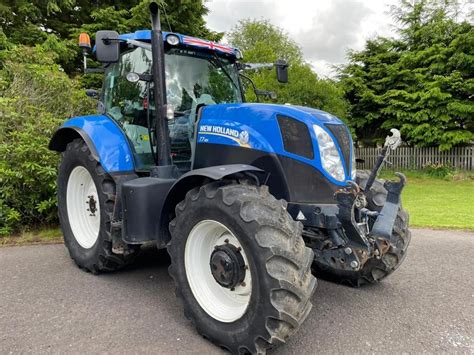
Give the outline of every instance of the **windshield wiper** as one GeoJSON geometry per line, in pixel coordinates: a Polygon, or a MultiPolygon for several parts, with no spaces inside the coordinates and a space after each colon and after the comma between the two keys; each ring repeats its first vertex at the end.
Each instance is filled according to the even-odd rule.
{"type": "Polygon", "coordinates": [[[239,86],[237,85],[229,73],[225,68],[220,59],[215,53],[213,53],[213,58],[216,60],[212,61],[212,63],[216,62],[218,66],[224,73],[231,82],[236,89],[239,90],[240,90],[239,86]]]}

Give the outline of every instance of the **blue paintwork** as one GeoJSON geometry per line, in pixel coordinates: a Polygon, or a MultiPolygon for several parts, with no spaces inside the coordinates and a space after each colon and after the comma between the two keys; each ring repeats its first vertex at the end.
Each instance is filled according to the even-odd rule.
{"type": "MultiPolygon", "coordinates": [[[[323,125],[327,123],[336,124],[344,124],[341,120],[334,116],[323,111],[305,107],[289,105],[257,104],[252,103],[242,104],[223,104],[206,106],[203,110],[197,131],[197,143],[207,143],[240,146],[277,154],[291,158],[313,166],[324,174],[332,183],[343,186],[345,182],[338,181],[331,177],[322,167],[315,133],[312,126],[315,124],[320,126],[337,142],[333,134],[323,125]],[[285,151],[277,119],[276,114],[288,116],[305,123],[308,127],[313,142],[313,146],[315,150],[314,159],[310,159],[294,154],[285,151]],[[216,131],[213,126],[224,127],[220,130],[216,131]],[[240,133],[245,130],[248,134],[248,141],[245,133],[240,133]]],[[[351,167],[345,167],[346,179],[350,181],[351,167]]],[[[337,146],[340,156],[343,156],[340,147],[337,146]]]]}
{"type": "MultiPolygon", "coordinates": [[[[139,30],[133,33],[123,34],[119,35],[119,39],[126,40],[128,39],[133,40],[151,42],[151,30],[139,30]]],[[[184,37],[195,39],[203,40],[195,37],[187,36],[177,33],[168,32],[162,31],[163,38],[166,42],[166,37],[171,34],[175,35],[179,38],[179,42],[181,46],[196,48],[202,49],[202,47],[192,45],[184,43],[184,37]]],[[[225,54],[235,57],[237,53],[237,48],[228,47],[233,49],[233,53],[229,54],[225,53],[225,54]]],[[[215,51],[222,54],[224,53],[216,49],[215,51]]],[[[205,41],[211,42],[212,41],[204,40],[205,41]]]]}
{"type": "MultiPolygon", "coordinates": [[[[300,106],[245,103],[243,104],[223,104],[206,106],[203,110],[197,130],[197,143],[206,143],[239,146],[285,156],[310,165],[321,171],[332,183],[343,186],[346,182],[340,182],[331,177],[322,167],[315,134],[312,126],[316,124],[322,127],[337,142],[331,132],[325,128],[324,123],[343,124],[337,117],[323,111],[300,106]],[[314,159],[309,159],[285,151],[277,119],[276,114],[288,116],[305,123],[308,127],[315,151],[314,159]],[[220,131],[213,130],[215,126],[220,127],[220,131]]],[[[88,135],[95,148],[102,166],[109,173],[117,172],[134,171],[135,167],[132,150],[124,132],[114,120],[105,115],[91,115],[71,118],[60,127],[78,127],[88,135]]],[[[350,180],[351,167],[345,167],[346,179],[350,180]]],[[[342,158],[342,151],[338,145],[339,152],[342,158]]]]}
{"type": "Polygon", "coordinates": [[[124,133],[117,123],[107,116],[103,115],[90,115],[86,116],[81,116],[72,118],[65,122],[61,127],[73,127],[82,129],[87,134],[94,145],[99,157],[99,161],[104,169],[109,173],[118,172],[133,171],[134,167],[133,154],[127,139],[124,133]]]}

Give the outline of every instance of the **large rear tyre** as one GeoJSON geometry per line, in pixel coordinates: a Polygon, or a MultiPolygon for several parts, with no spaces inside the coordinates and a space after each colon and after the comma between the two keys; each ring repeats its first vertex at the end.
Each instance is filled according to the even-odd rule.
{"type": "Polygon", "coordinates": [[[112,218],[115,199],[115,184],[113,180],[93,157],[88,147],[82,139],[76,139],[67,145],[66,149],[62,154],[58,175],[58,204],[60,224],[64,237],[65,244],[73,260],[80,268],[93,273],[112,271],[122,268],[133,260],[134,255],[130,254],[126,256],[114,254],[112,250],[112,240],[110,230],[110,225],[112,218]]]}
{"type": "Polygon", "coordinates": [[[301,236],[302,226],[293,220],[286,210],[286,202],[274,198],[265,186],[260,187],[233,183],[216,182],[188,191],[185,200],[176,206],[176,218],[170,223],[171,239],[168,249],[171,259],[170,274],[176,283],[176,294],[183,300],[185,316],[192,321],[201,335],[217,345],[234,353],[264,353],[267,349],[283,343],[297,330],[309,313],[312,306],[310,298],[316,286],[316,280],[311,273],[313,251],[306,247],[301,236]]]}
{"type": "MultiPolygon", "coordinates": [[[[409,218],[407,211],[400,206],[395,222],[391,238],[395,241],[390,246],[387,252],[381,258],[371,257],[359,271],[343,271],[338,269],[334,269],[318,263],[315,259],[316,271],[316,275],[322,278],[356,287],[359,287],[366,284],[377,283],[391,274],[401,265],[405,258],[407,249],[411,239],[411,233],[408,226],[409,218]]],[[[387,192],[383,185],[384,180],[376,179],[371,188],[371,198],[367,200],[369,209],[380,212],[385,202],[387,196],[387,192]]],[[[357,172],[356,181],[363,190],[370,174],[369,171],[362,170],[357,172]]],[[[376,218],[372,218],[368,224],[373,224],[376,218]]]]}

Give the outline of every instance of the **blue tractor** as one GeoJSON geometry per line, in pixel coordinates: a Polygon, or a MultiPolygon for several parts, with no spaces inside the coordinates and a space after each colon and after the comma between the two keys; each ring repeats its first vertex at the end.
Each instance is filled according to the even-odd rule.
{"type": "MultiPolygon", "coordinates": [[[[170,273],[176,284],[177,295],[182,299],[186,317],[192,321],[201,335],[230,352],[264,353],[267,349],[283,343],[297,330],[312,309],[311,298],[316,286],[316,276],[355,286],[377,282],[392,273],[403,262],[410,239],[407,214],[400,204],[400,195],[406,179],[400,173],[397,181],[380,181],[375,176],[387,156],[401,141],[397,130],[389,136],[372,172],[356,171],[352,136],[342,121],[330,114],[316,109],[290,105],[246,103],[240,77],[243,70],[270,66],[240,63],[240,50],[209,41],[175,33],[161,32],[158,6],[154,2],[150,6],[152,29],[121,35],[113,31],[97,31],[94,51],[96,59],[103,64],[104,77],[102,93],[88,91],[89,96],[98,96],[98,114],[71,118],[58,129],[50,143],[50,149],[61,152],[58,180],[59,216],[66,246],[74,262],[85,271],[96,273],[116,270],[132,262],[143,244],[152,242],[159,248],[167,248],[171,258],[170,273]]],[[[280,82],[287,82],[287,64],[282,60],[273,64],[280,82]]],[[[90,47],[87,35],[80,35],[86,56],[90,47]]],[[[256,90],[257,94],[272,94],[256,90]]]]}

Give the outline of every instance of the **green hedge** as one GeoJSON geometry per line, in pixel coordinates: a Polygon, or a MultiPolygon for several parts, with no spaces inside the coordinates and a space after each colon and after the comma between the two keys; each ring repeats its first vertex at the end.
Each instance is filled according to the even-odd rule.
{"type": "Polygon", "coordinates": [[[68,77],[55,62],[55,53],[43,46],[31,47],[18,46],[0,51],[0,202],[0,236],[14,233],[26,228],[55,223],[57,218],[55,193],[56,185],[56,168],[58,161],[58,154],[48,150],[49,140],[57,127],[68,117],[93,112],[96,103],[87,97],[77,81],[68,77]]]}

